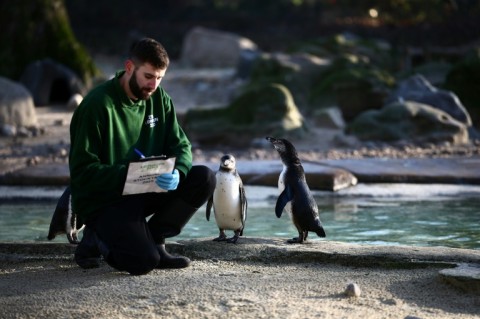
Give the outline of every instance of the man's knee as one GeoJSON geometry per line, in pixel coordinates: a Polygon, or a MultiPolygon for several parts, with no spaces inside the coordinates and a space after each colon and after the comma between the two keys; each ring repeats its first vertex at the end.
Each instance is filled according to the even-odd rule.
{"type": "Polygon", "coordinates": [[[197,165],[193,166],[188,175],[189,179],[192,179],[199,183],[204,185],[208,185],[215,184],[216,181],[215,172],[210,169],[209,167],[202,165],[197,165]]]}
{"type": "Polygon", "coordinates": [[[181,196],[184,200],[193,206],[201,206],[212,195],[216,185],[216,179],[215,174],[209,167],[201,165],[193,166],[188,175],[182,186],[181,191],[185,196],[181,196]]]}

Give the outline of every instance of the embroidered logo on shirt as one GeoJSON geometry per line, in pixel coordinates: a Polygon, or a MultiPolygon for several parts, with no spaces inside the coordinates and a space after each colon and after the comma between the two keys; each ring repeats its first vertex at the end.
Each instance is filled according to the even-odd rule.
{"type": "Polygon", "coordinates": [[[158,122],[158,118],[157,118],[152,115],[148,115],[147,118],[146,122],[145,120],[145,125],[150,126],[151,128],[155,127],[156,123],[158,122]]]}

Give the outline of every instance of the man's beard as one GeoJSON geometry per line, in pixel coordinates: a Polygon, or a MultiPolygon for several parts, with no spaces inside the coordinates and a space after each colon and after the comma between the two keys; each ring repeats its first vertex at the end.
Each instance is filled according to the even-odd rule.
{"type": "Polygon", "coordinates": [[[147,99],[151,96],[152,92],[145,88],[140,88],[136,77],[136,72],[134,72],[129,81],[129,84],[130,90],[134,96],[138,99],[146,100],[147,99]]]}

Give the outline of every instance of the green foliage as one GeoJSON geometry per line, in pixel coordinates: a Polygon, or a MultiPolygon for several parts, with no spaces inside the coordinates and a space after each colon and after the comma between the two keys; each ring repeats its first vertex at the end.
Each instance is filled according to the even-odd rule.
{"type": "Polygon", "coordinates": [[[324,6],[329,9],[333,9],[337,8],[343,12],[343,16],[353,18],[367,17],[369,8],[375,8],[379,13],[378,19],[385,23],[396,25],[412,25],[422,23],[438,23],[444,21],[449,17],[457,14],[470,15],[479,13],[479,0],[464,1],[452,0],[453,1],[437,0],[365,0],[361,1],[355,0],[337,0],[331,3],[318,0],[316,2],[324,2],[324,6]]]}
{"type": "Polygon", "coordinates": [[[350,59],[352,63],[357,63],[374,64],[378,67],[393,71],[394,59],[390,46],[387,42],[378,40],[361,37],[352,34],[344,33],[325,37],[321,37],[310,40],[297,42],[290,47],[290,52],[305,52],[325,58],[336,60],[340,58],[346,59],[350,59]]]}
{"type": "Polygon", "coordinates": [[[0,51],[0,58],[2,62],[0,66],[0,74],[11,79],[18,80],[28,64],[36,60],[50,58],[71,68],[88,86],[93,76],[100,74],[88,53],[76,39],[71,29],[63,0],[47,0],[23,1],[5,0],[0,5],[0,27],[1,31],[0,40],[3,45],[0,51]]]}
{"type": "Polygon", "coordinates": [[[320,74],[311,91],[310,100],[312,104],[323,104],[331,102],[331,96],[336,94],[336,90],[348,87],[365,92],[369,92],[374,90],[379,91],[387,91],[395,85],[395,78],[387,71],[360,60],[354,56],[341,56],[336,60],[325,71],[320,74]]]}
{"type": "Polygon", "coordinates": [[[480,92],[479,88],[480,78],[480,47],[473,50],[462,60],[454,65],[447,75],[445,83],[445,88],[456,93],[456,94],[465,106],[470,114],[471,115],[474,126],[478,126],[480,122],[480,92]]]}

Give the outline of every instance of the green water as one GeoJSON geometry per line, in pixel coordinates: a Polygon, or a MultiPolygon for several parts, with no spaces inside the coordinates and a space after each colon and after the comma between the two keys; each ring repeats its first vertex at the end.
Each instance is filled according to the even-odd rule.
{"type": "MultiPolygon", "coordinates": [[[[309,240],[329,240],[352,243],[363,243],[375,245],[396,245],[441,246],[460,248],[480,249],[480,187],[446,186],[396,185],[390,186],[361,186],[336,193],[324,192],[315,192],[321,218],[328,237],[321,239],[311,232],[309,240]]],[[[22,202],[0,200],[0,242],[49,242],[46,238],[50,222],[56,203],[55,199],[34,201],[30,200],[22,202]]],[[[247,186],[247,196],[249,200],[248,217],[244,233],[244,237],[279,237],[287,239],[296,236],[296,230],[286,213],[280,219],[275,216],[274,209],[276,198],[276,189],[268,187],[247,186]]],[[[205,205],[194,216],[177,239],[206,238],[219,236],[213,215],[209,223],[205,218],[205,205]]],[[[62,234],[52,242],[67,242],[66,237],[62,234]]],[[[232,232],[226,234],[231,237],[232,232]]]]}

